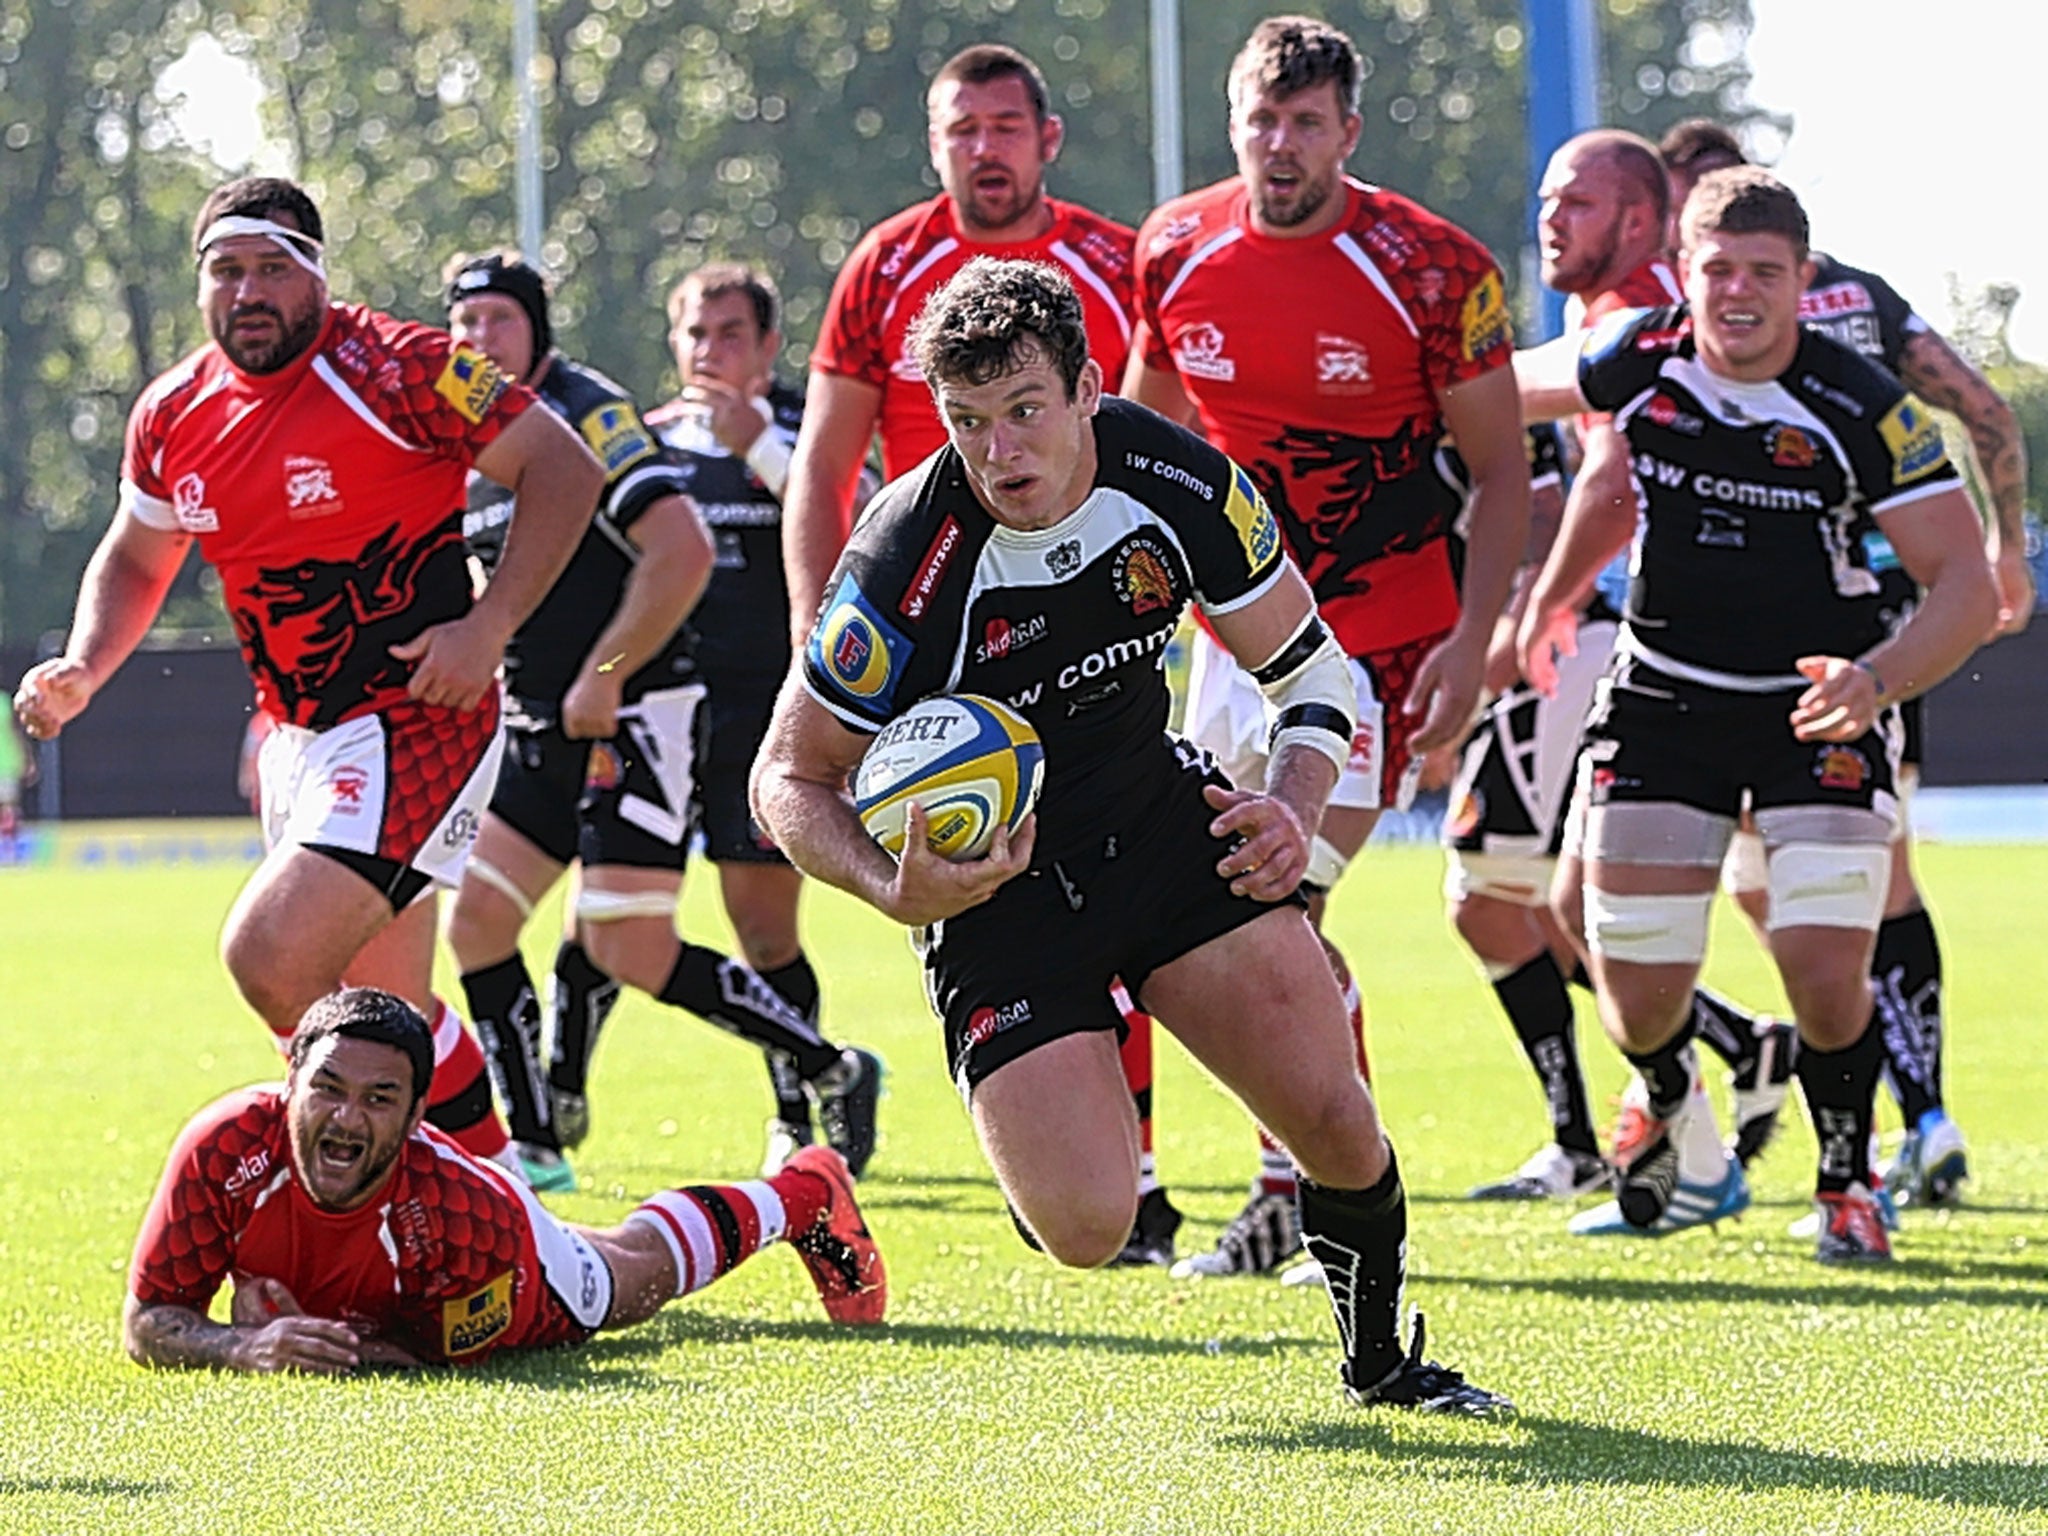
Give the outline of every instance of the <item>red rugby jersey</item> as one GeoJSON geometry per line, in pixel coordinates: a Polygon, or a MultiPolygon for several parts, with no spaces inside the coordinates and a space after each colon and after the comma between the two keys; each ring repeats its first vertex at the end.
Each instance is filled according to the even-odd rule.
{"type": "Polygon", "coordinates": [[[1442,391],[1509,363],[1513,334],[1500,269],[1479,241],[1406,198],[1346,177],[1344,217],[1320,235],[1290,240],[1263,236],[1252,228],[1246,188],[1236,177],[1166,203],[1147,218],[1138,236],[1137,302],[1146,364],[1177,373],[1211,441],[1253,474],[1277,518],[1290,553],[1309,580],[1324,619],[1349,655],[1381,651],[1443,631],[1457,621],[1458,597],[1445,538],[1462,506],[1464,486],[1439,460],[1442,391]]]}
{"type": "Polygon", "coordinates": [[[293,1172],[282,1088],[274,1085],[231,1093],[200,1112],[180,1134],[144,1221],[131,1262],[129,1290],[143,1304],[177,1304],[204,1313],[224,1280],[236,1272],[282,1281],[307,1314],[342,1321],[363,1335],[389,1340],[425,1361],[470,1364],[501,1348],[542,1347],[588,1336],[547,1287],[527,1196],[504,1171],[478,1162],[437,1131],[424,1126],[409,1138],[379,1195],[357,1210],[337,1214],[315,1206],[293,1172]]]}
{"type": "Polygon", "coordinates": [[[1102,365],[1108,389],[1120,385],[1132,335],[1132,230],[1084,208],[1047,198],[1054,222],[1042,236],[1018,243],[974,243],[961,235],[951,198],[943,195],[900,212],[867,231],[837,276],[810,365],[815,369],[862,380],[883,390],[880,420],[885,480],[896,479],[944,444],[946,435],[920,371],[905,349],[909,326],[928,297],[973,257],[1041,260],[1064,268],[1082,299],[1091,355],[1102,365]]]}
{"type": "Polygon", "coordinates": [[[334,305],[312,347],[274,375],[244,374],[211,342],[151,383],[130,413],[122,473],[121,508],[152,528],[195,534],[203,556],[216,566],[261,710],[282,722],[321,728],[382,708],[405,697],[409,670],[387,648],[469,610],[470,584],[462,526],[467,471],[473,458],[534,400],[481,355],[439,331],[356,306],[334,305]]]}

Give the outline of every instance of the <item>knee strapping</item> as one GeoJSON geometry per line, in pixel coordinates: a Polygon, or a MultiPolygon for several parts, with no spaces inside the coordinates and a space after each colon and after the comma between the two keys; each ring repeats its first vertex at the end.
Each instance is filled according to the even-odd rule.
{"type": "Polygon", "coordinates": [[[639,917],[671,918],[676,905],[676,893],[660,891],[632,892],[594,891],[586,888],[580,891],[575,906],[575,917],[585,923],[604,923],[639,917]]]}
{"type": "Polygon", "coordinates": [[[1877,929],[1888,892],[1890,849],[1883,844],[1787,843],[1771,850],[1769,864],[1769,930],[1805,926],[1877,929]]]}
{"type": "Polygon", "coordinates": [[[523,921],[531,917],[534,909],[534,902],[509,876],[490,863],[472,854],[464,867],[464,878],[473,878],[502,895],[514,905],[523,921]]]}
{"type": "Polygon", "coordinates": [[[1588,884],[1584,892],[1587,939],[1591,948],[1606,959],[1643,965],[1672,964],[1697,965],[1705,957],[1712,892],[1678,895],[1642,895],[1611,893],[1588,884]]]}

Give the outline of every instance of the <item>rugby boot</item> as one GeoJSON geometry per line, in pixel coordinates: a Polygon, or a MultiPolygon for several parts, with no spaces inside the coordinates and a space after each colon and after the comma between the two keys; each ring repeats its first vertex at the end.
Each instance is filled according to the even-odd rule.
{"type": "Polygon", "coordinates": [[[1609,1187],[1613,1173],[1607,1161],[1595,1153],[1575,1152],[1551,1142],[1529,1158],[1516,1172],[1500,1180],[1474,1187],[1465,1198],[1475,1201],[1532,1201],[1550,1199],[1567,1202],[1609,1187]]]}
{"type": "Polygon", "coordinates": [[[1425,1330],[1423,1313],[1413,1314],[1410,1349],[1400,1364],[1377,1382],[1362,1386],[1354,1380],[1354,1367],[1349,1361],[1340,1369],[1347,1396],[1354,1405],[1391,1407],[1426,1413],[1489,1419],[1512,1418],[1516,1411],[1512,1402],[1467,1380],[1460,1372],[1424,1358],[1425,1330]]]}
{"type": "Polygon", "coordinates": [[[1893,1259],[1887,1227],[1879,1201],[1867,1187],[1852,1183],[1846,1190],[1821,1192],[1816,1197],[1817,1210],[1821,1219],[1817,1242],[1817,1259],[1826,1264],[1888,1263],[1893,1259]]]}
{"type": "Polygon", "coordinates": [[[1256,1183],[1246,1204],[1227,1226],[1212,1250],[1195,1254],[1172,1265],[1171,1274],[1178,1279],[1267,1273],[1281,1268],[1301,1252],[1301,1225],[1294,1194],[1268,1191],[1256,1183]]]}
{"type": "Polygon", "coordinates": [[[1182,1213],[1172,1205],[1164,1188],[1154,1187],[1141,1197],[1132,1231],[1125,1246],[1111,1264],[1115,1266],[1172,1265],[1174,1261],[1174,1237],[1183,1220],[1182,1213]]]}
{"type": "Polygon", "coordinates": [[[885,1264],[858,1207],[852,1178],[843,1157],[829,1145],[800,1148],[790,1159],[784,1171],[806,1171],[824,1180],[830,1189],[828,1204],[810,1229],[787,1239],[807,1268],[828,1316],[835,1322],[851,1325],[873,1325],[883,1322],[889,1300],[885,1264]]]}
{"type": "Polygon", "coordinates": [[[880,1058],[868,1050],[855,1047],[844,1049],[838,1062],[804,1085],[813,1103],[826,1143],[844,1157],[849,1171],[854,1178],[861,1177],[875,1149],[877,1108],[885,1068],[880,1058]]]}

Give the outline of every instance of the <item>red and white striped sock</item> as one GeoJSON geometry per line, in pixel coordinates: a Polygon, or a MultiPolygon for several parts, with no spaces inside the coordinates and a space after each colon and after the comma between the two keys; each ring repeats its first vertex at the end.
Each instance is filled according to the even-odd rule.
{"type": "Polygon", "coordinates": [[[429,1090],[428,1120],[474,1156],[497,1161],[510,1145],[509,1133],[491,1095],[486,1059],[479,1043],[462,1018],[451,1006],[437,997],[431,1021],[435,1048],[435,1069],[429,1090]]]}
{"type": "Polygon", "coordinates": [[[1153,1019],[1135,1004],[1119,979],[1111,985],[1111,1000],[1123,1015],[1127,1028],[1120,1049],[1120,1062],[1138,1117],[1141,1155],[1139,1191],[1141,1195],[1159,1187],[1153,1156],[1153,1019]]]}
{"type": "Polygon", "coordinates": [[[1258,1191],[1265,1194],[1293,1195],[1297,1189],[1298,1179],[1297,1171],[1288,1152],[1261,1127],[1258,1133],[1260,1149],[1260,1170],[1258,1178],[1258,1191]]]}
{"type": "Polygon", "coordinates": [[[676,1265],[676,1297],[686,1296],[705,1287],[789,1233],[803,1233],[816,1224],[831,1196],[830,1188],[821,1177],[803,1170],[785,1170],[769,1179],[730,1185],[680,1187],[654,1195],[626,1216],[625,1223],[647,1225],[662,1236],[676,1265]]]}

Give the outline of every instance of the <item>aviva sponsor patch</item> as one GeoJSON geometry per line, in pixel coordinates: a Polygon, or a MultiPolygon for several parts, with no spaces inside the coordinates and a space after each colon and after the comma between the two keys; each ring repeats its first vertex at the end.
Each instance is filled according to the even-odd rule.
{"type": "Polygon", "coordinates": [[[588,413],[580,423],[579,431],[603,466],[608,478],[614,477],[635,463],[654,454],[656,450],[652,437],[630,404],[622,401],[608,403],[588,413]]]}
{"type": "Polygon", "coordinates": [[[863,704],[888,709],[898,680],[898,670],[910,651],[909,639],[885,620],[863,594],[851,574],[843,577],[810,641],[810,660],[814,668],[839,692],[863,704]]]}
{"type": "Polygon", "coordinates": [[[1245,470],[1233,464],[1232,481],[1225,512],[1238,533],[1246,554],[1248,566],[1254,575],[1260,574],[1279,553],[1280,539],[1276,521],[1265,501],[1245,470]]]}
{"type": "Polygon", "coordinates": [[[465,419],[473,424],[479,423],[505,390],[507,382],[503,374],[487,357],[465,345],[458,343],[433,388],[465,419]]]}
{"type": "Polygon", "coordinates": [[[512,1321],[513,1272],[507,1271],[468,1296],[444,1302],[442,1306],[443,1351],[448,1358],[454,1359],[477,1352],[506,1332],[512,1321]]]}
{"type": "Polygon", "coordinates": [[[1945,462],[1945,452],[1940,429],[1926,408],[1914,396],[1906,395],[1878,422],[1878,430],[1891,455],[1896,481],[1912,481],[1932,472],[1945,462]]]}
{"type": "Polygon", "coordinates": [[[1464,299],[1461,312],[1462,349],[1465,358],[1470,361],[1512,340],[1512,330],[1502,280],[1498,272],[1489,271],[1464,299]]]}

